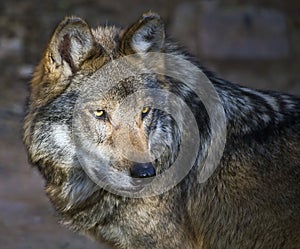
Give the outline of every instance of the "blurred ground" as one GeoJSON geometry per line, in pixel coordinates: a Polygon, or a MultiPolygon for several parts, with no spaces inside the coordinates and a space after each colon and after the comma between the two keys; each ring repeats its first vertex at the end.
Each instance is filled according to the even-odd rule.
{"type": "Polygon", "coordinates": [[[185,1],[177,0],[167,1],[159,0],[155,1],[121,0],[110,1],[75,0],[71,2],[60,0],[26,1],[0,0],[0,247],[4,249],[63,249],[102,248],[85,238],[71,233],[58,224],[51,206],[43,192],[43,183],[39,175],[28,165],[21,139],[21,124],[23,116],[28,84],[33,68],[37,63],[56,24],[66,15],[79,15],[88,21],[92,26],[111,23],[127,25],[136,20],[141,13],[150,10],[158,12],[164,19],[169,33],[200,58],[204,65],[212,69],[225,78],[249,86],[257,88],[279,90],[300,96],[300,3],[296,0],[281,1],[277,0],[258,0],[252,1],[234,0],[215,1],[211,0],[185,1]]]}

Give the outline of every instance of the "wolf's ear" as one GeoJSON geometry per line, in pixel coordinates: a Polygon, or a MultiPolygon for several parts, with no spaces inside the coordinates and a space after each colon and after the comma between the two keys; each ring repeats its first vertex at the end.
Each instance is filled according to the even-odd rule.
{"type": "Polygon", "coordinates": [[[87,23],[80,18],[76,17],[67,17],[59,24],[54,33],[51,39],[48,47],[46,51],[44,63],[46,62],[48,70],[52,73],[59,74],[70,75],[76,72],[79,68],[82,62],[88,57],[94,46],[94,38],[89,27],[87,23]]]}
{"type": "Polygon", "coordinates": [[[121,45],[122,52],[126,54],[138,53],[155,52],[159,52],[163,51],[164,47],[165,39],[165,34],[164,25],[162,20],[158,14],[152,13],[145,13],[139,20],[125,31],[122,37],[121,45]]]}

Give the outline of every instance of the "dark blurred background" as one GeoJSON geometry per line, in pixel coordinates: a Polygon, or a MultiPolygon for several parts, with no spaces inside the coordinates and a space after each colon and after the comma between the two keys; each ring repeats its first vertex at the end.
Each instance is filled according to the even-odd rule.
{"type": "Polygon", "coordinates": [[[65,249],[100,248],[82,236],[75,235],[58,225],[50,204],[43,193],[43,183],[39,175],[28,165],[21,139],[21,124],[24,113],[24,108],[28,92],[27,85],[55,26],[65,15],[77,15],[82,17],[92,26],[113,24],[126,26],[137,20],[142,13],[151,10],[159,13],[165,21],[168,34],[187,47],[190,52],[196,55],[203,64],[228,80],[256,88],[278,90],[300,96],[300,4],[298,0],[254,0],[250,1],[238,0],[201,0],[189,1],[175,0],[169,1],[109,0],[75,0],[71,1],[59,0],[34,0],[28,1],[0,0],[0,247],[4,249],[65,249]]]}

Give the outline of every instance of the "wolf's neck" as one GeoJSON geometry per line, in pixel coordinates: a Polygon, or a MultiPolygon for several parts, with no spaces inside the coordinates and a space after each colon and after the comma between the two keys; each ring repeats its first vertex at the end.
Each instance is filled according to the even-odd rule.
{"type": "Polygon", "coordinates": [[[274,130],[278,124],[286,120],[289,113],[296,111],[297,102],[290,96],[286,94],[281,94],[274,92],[268,92],[251,89],[230,83],[214,77],[213,82],[223,105],[228,122],[228,126],[231,131],[236,134],[245,134],[264,129],[273,126],[274,130]]]}

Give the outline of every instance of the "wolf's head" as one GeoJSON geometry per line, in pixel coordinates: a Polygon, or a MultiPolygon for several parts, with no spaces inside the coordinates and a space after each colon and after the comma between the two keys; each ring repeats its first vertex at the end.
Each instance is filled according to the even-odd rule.
{"type": "MultiPolygon", "coordinates": [[[[167,89],[165,78],[152,72],[143,62],[144,56],[149,52],[163,52],[165,47],[165,35],[163,22],[157,14],[148,13],[143,15],[138,21],[127,29],[123,30],[113,27],[103,27],[93,30],[82,19],[75,17],[67,18],[61,22],[55,31],[46,50],[43,58],[36,71],[31,84],[31,93],[28,114],[25,121],[25,135],[24,140],[33,163],[39,166],[45,177],[50,179],[50,175],[62,168],[64,173],[75,168],[80,169],[83,164],[90,169],[93,174],[97,174],[108,183],[126,188],[132,186],[135,178],[152,177],[171,165],[175,158],[179,148],[180,138],[180,130],[174,119],[167,113],[166,108],[157,108],[159,102],[162,106],[166,101],[164,94],[154,94],[167,89]],[[126,55],[136,54],[135,60],[128,59],[117,65],[113,63],[126,55]]],[[[163,66],[164,61],[156,61],[163,66]]]]}

